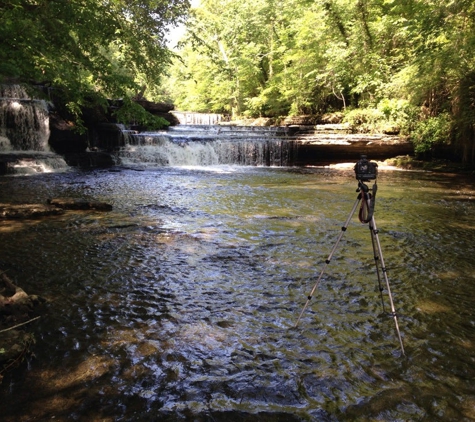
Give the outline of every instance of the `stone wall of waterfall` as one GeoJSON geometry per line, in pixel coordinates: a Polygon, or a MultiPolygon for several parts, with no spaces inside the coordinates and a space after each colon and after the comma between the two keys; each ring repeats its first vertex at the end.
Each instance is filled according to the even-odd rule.
{"type": "Polygon", "coordinates": [[[178,125],[161,132],[139,133],[127,132],[124,137],[124,143],[117,153],[117,161],[128,164],[165,165],[219,165],[226,164],[257,166],[291,166],[324,165],[345,162],[356,162],[363,153],[374,159],[382,160],[400,155],[410,154],[414,149],[409,141],[393,136],[378,134],[349,134],[345,129],[331,125],[323,127],[315,126],[264,127],[259,126],[207,125],[178,125]]]}

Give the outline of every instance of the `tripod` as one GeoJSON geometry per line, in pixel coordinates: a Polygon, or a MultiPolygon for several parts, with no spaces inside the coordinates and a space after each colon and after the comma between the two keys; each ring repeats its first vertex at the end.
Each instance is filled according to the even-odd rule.
{"type": "Polygon", "coordinates": [[[384,260],[378,235],[378,231],[374,217],[375,198],[377,187],[375,182],[371,190],[362,180],[358,180],[358,185],[357,192],[359,192],[358,196],[348,217],[328,257],[325,262],[321,272],[314,286],[311,291],[295,325],[297,327],[304,312],[308,306],[310,301],[314,294],[321,280],[326,268],[330,262],[342,237],[348,226],[358,206],[361,201],[361,206],[359,214],[359,218],[362,223],[368,223],[370,231],[378,281],[382,304],[384,311],[384,302],[382,294],[383,289],[381,281],[380,268],[384,278],[389,298],[391,310],[390,315],[393,317],[401,349],[403,355],[405,355],[404,348],[399,328],[397,316],[394,305],[384,260]],[[372,190],[372,194],[368,191],[372,190]]]}

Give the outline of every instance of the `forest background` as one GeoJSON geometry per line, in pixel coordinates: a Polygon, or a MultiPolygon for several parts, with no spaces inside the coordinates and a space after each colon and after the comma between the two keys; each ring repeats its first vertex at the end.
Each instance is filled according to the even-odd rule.
{"type": "Polygon", "coordinates": [[[203,0],[191,9],[188,0],[7,0],[0,4],[0,77],[4,81],[46,82],[57,88],[70,113],[80,122],[82,108],[89,104],[106,104],[107,98],[123,98],[125,106],[116,114],[119,119],[150,118],[132,99],[138,95],[152,101],[171,102],[180,110],[229,114],[232,119],[243,117],[271,117],[277,122],[285,116],[336,114],[355,131],[379,131],[403,134],[413,140],[416,152],[428,157],[440,146],[449,146],[451,152],[466,164],[475,165],[475,2],[471,0],[254,0],[203,0]],[[185,22],[186,33],[175,48],[169,49],[170,29],[185,22]]]}

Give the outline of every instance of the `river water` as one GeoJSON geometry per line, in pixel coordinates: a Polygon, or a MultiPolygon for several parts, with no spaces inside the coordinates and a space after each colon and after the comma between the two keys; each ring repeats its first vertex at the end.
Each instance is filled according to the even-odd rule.
{"type": "Polygon", "coordinates": [[[44,202],[51,197],[77,197],[109,202],[115,207],[109,213],[85,211],[32,220],[0,222],[0,268],[29,294],[39,294],[48,300],[41,318],[27,328],[37,336],[32,355],[19,369],[7,375],[0,387],[0,417],[1,421],[59,420],[96,421],[354,421],[475,421],[475,179],[441,174],[380,170],[375,216],[406,355],[402,356],[385,289],[383,306],[379,292],[369,229],[353,217],[298,328],[293,326],[356,199],[354,171],[322,168],[280,168],[214,166],[108,170],[4,177],[0,179],[0,202],[44,202]]]}

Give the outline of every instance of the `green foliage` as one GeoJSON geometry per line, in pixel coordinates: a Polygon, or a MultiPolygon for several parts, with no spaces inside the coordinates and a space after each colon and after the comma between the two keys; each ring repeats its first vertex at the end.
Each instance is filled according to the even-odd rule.
{"type": "Polygon", "coordinates": [[[415,147],[415,152],[420,154],[430,152],[438,145],[446,144],[450,143],[451,123],[451,116],[447,113],[443,113],[435,117],[430,117],[424,120],[419,121],[412,133],[412,137],[415,147]]]}
{"type": "Polygon", "coordinates": [[[180,85],[173,88],[177,94],[177,107],[183,109],[194,107],[194,111],[226,111],[235,115],[245,114],[252,115],[273,115],[288,111],[290,107],[288,100],[282,94],[287,87],[281,75],[286,64],[281,61],[285,52],[289,20],[286,15],[296,2],[292,1],[277,5],[271,0],[246,1],[237,3],[229,0],[208,0],[199,8],[194,11],[188,23],[188,33],[185,45],[181,52],[182,62],[178,62],[172,71],[173,81],[180,85]]]}
{"type": "Polygon", "coordinates": [[[386,120],[384,113],[377,109],[373,108],[366,108],[364,109],[356,109],[348,111],[345,115],[343,122],[348,124],[351,131],[354,132],[364,132],[362,133],[379,131],[379,129],[381,122],[386,120]]]}
{"type": "Polygon", "coordinates": [[[408,135],[414,128],[414,124],[417,114],[417,108],[413,107],[408,101],[391,99],[382,99],[375,108],[361,108],[348,110],[343,118],[343,122],[348,124],[351,132],[374,133],[384,133],[408,135]]]}
{"type": "Polygon", "coordinates": [[[321,113],[365,102],[367,107],[384,97],[393,75],[404,55],[403,35],[397,50],[386,39],[395,39],[394,25],[396,17],[381,24],[381,19],[386,13],[385,2],[355,2],[347,0],[317,0],[313,2],[298,0],[279,2],[273,0],[243,1],[238,4],[227,0],[208,0],[195,10],[188,24],[188,34],[181,52],[182,61],[171,72],[177,76],[174,81],[180,83],[179,69],[185,68],[188,75],[193,75],[194,84],[183,84],[175,87],[178,108],[194,105],[180,98],[200,98],[199,108],[211,110],[211,104],[219,103],[221,108],[250,115],[275,116],[281,114],[321,113]],[[211,91],[222,80],[226,80],[226,95],[218,99],[211,91]],[[201,94],[207,90],[207,97],[201,94]]]}
{"type": "MultiPolygon", "coordinates": [[[[475,74],[475,2],[466,0],[455,2],[416,0],[401,2],[390,0],[252,0],[243,0],[238,3],[228,0],[206,0],[194,10],[177,64],[171,70],[177,107],[194,111],[228,111],[237,115],[274,117],[280,114],[317,114],[346,109],[346,120],[355,130],[397,132],[408,135],[415,130],[415,139],[434,139],[442,136],[432,125],[445,127],[448,112],[458,145],[463,149],[463,159],[474,159],[475,115],[472,111],[474,84],[470,75],[475,74]],[[418,123],[422,116],[435,119],[418,123]]],[[[417,148],[425,148],[426,142],[421,140],[417,148]]]]}
{"type": "Polygon", "coordinates": [[[166,26],[179,21],[189,7],[188,0],[142,0],[131,2],[127,0],[98,1],[92,0],[44,0],[36,1],[8,0],[0,4],[0,78],[28,82],[48,83],[59,89],[64,102],[76,116],[78,107],[92,100],[136,95],[142,85],[152,86],[159,84],[166,67],[170,62],[171,54],[166,45],[166,26]]]}
{"type": "Polygon", "coordinates": [[[385,122],[382,122],[383,126],[381,130],[383,132],[389,132],[398,133],[402,135],[408,135],[414,128],[414,123],[416,122],[419,111],[417,107],[413,106],[410,102],[406,100],[385,98],[380,101],[377,106],[377,109],[383,113],[385,118],[385,122]]]}

